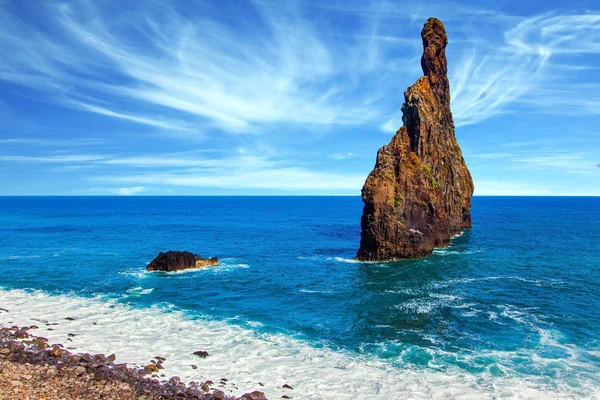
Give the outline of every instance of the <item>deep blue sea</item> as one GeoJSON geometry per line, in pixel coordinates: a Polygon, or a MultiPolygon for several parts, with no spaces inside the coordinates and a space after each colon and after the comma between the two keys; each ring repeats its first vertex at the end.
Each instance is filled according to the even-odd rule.
{"type": "MultiPolygon", "coordinates": [[[[167,315],[174,313],[187,323],[222,324],[278,347],[284,346],[272,338],[289,338],[297,346],[342,355],[349,361],[338,375],[310,368],[297,385],[306,385],[306,398],[321,398],[311,391],[311,381],[320,392],[335,380],[354,379],[361,374],[372,394],[363,398],[394,398],[391,387],[368,368],[395,372],[407,382],[404,393],[424,391],[430,397],[446,397],[449,383],[437,384],[446,375],[467,388],[453,397],[475,396],[533,398],[596,398],[600,382],[600,198],[534,197],[474,197],[472,211],[473,229],[453,239],[451,247],[436,250],[431,258],[388,263],[361,263],[353,261],[359,243],[362,203],[359,197],[1,197],[0,202],[0,282],[5,302],[29,296],[47,303],[56,298],[55,309],[72,298],[84,304],[107,304],[133,314],[146,310],[167,315]],[[184,273],[145,273],[145,267],[160,251],[188,250],[206,257],[220,257],[221,266],[184,273]]],[[[293,357],[302,351],[288,349],[289,358],[266,357],[264,362],[287,366],[280,372],[303,371],[304,358],[293,357]]],[[[21,313],[35,312],[22,306],[21,313]]],[[[345,398],[341,394],[322,398],[345,398]]],[[[9,310],[13,304],[0,304],[9,310]]]]}

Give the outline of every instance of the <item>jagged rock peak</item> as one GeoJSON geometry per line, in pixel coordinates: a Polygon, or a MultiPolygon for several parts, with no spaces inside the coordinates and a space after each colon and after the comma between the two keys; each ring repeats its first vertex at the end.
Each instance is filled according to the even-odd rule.
{"type": "Polygon", "coordinates": [[[443,81],[441,78],[447,75],[447,61],[445,53],[445,49],[448,41],[444,26],[441,21],[435,18],[430,18],[425,24],[421,33],[424,50],[421,60],[421,64],[424,75],[429,77],[432,82],[439,82],[443,81]]]}
{"type": "Polygon", "coordinates": [[[390,143],[379,150],[375,166],[363,186],[362,197],[365,204],[361,221],[362,233],[357,259],[371,261],[421,257],[430,255],[435,247],[446,246],[452,235],[472,226],[470,213],[473,182],[455,137],[454,128],[450,106],[450,95],[445,50],[448,40],[443,24],[435,18],[430,18],[425,24],[421,33],[424,49],[421,61],[424,75],[404,93],[403,116],[403,125],[397,132],[390,143]]]}

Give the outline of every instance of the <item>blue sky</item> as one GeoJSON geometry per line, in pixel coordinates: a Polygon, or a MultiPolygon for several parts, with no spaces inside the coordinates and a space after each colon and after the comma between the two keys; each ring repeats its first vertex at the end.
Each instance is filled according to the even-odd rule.
{"type": "Polygon", "coordinates": [[[477,195],[600,195],[600,4],[595,1],[395,1],[341,0],[321,1],[229,0],[214,1],[0,1],[0,195],[86,195],[341,194],[358,195],[378,151],[401,125],[402,92],[421,76],[420,61],[422,50],[420,31],[427,18],[435,15],[445,23],[450,42],[447,49],[456,134],[475,182],[477,195]]]}

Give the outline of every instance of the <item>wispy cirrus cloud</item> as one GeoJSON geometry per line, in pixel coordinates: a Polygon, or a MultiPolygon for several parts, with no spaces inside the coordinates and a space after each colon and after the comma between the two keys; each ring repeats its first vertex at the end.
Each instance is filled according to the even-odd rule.
{"type": "Polygon", "coordinates": [[[273,190],[286,192],[295,191],[305,191],[311,193],[325,193],[329,194],[352,193],[361,188],[365,178],[363,174],[328,171],[324,171],[279,157],[247,155],[243,150],[230,154],[220,158],[206,158],[199,160],[185,159],[175,156],[115,158],[99,162],[103,163],[138,168],[138,171],[131,170],[127,173],[96,175],[91,180],[112,184],[127,184],[199,188],[246,189],[273,190]],[[139,173],[139,168],[160,168],[157,171],[139,173]]]}
{"type": "Polygon", "coordinates": [[[24,138],[13,137],[9,138],[0,139],[0,144],[7,145],[24,145],[47,146],[53,147],[60,146],[76,147],[83,146],[96,146],[106,144],[105,140],[97,138],[75,138],[67,140],[57,138],[53,139],[45,138],[24,138]]]}
{"type": "Polygon", "coordinates": [[[511,45],[519,49],[522,54],[541,55],[548,57],[554,54],[567,54],[572,55],[600,53],[600,14],[590,12],[585,14],[575,15],[567,15],[545,14],[526,19],[522,21],[506,33],[506,41],[511,45]]]}
{"type": "MultiPolygon", "coordinates": [[[[418,59],[421,50],[417,39],[386,28],[393,19],[408,24],[426,18],[425,9],[407,3],[397,4],[386,1],[354,2],[332,5],[312,5],[290,2],[251,1],[245,5],[254,19],[253,26],[242,20],[234,28],[229,21],[192,15],[186,17],[173,7],[158,3],[142,3],[124,12],[120,18],[113,18],[114,10],[95,2],[82,0],[69,3],[48,3],[43,6],[50,27],[41,28],[19,20],[0,3],[0,44],[6,55],[0,63],[0,78],[49,91],[67,106],[110,117],[164,129],[180,130],[196,119],[205,120],[227,131],[251,131],[261,124],[279,122],[301,124],[357,124],[371,121],[390,133],[399,127],[399,119],[384,115],[391,110],[384,100],[395,87],[388,84],[415,69],[415,64],[400,64],[401,57],[392,48],[403,48],[406,58],[418,59]],[[315,23],[305,16],[312,7],[324,9],[332,19],[337,14],[349,14],[359,21],[355,30],[337,30],[335,25],[315,23]],[[156,110],[171,117],[157,118],[156,110]]],[[[460,58],[451,69],[452,93],[454,114],[457,126],[474,124],[510,110],[527,97],[527,105],[543,111],[561,107],[567,94],[577,94],[580,90],[552,79],[563,66],[575,66],[568,58],[583,54],[599,54],[600,14],[564,15],[544,15],[522,18],[470,6],[441,4],[435,9],[451,22],[461,16],[465,23],[462,34],[467,36],[476,24],[479,34],[482,15],[494,30],[451,46],[460,46],[460,58]]],[[[600,96],[587,96],[573,112],[598,112],[600,96]]],[[[209,2],[197,5],[206,15],[216,10],[209,2]]]]}
{"type": "Polygon", "coordinates": [[[93,162],[97,162],[107,158],[103,155],[80,154],[70,154],[68,155],[60,155],[38,156],[4,155],[0,156],[0,161],[27,163],[70,163],[93,162]]]}
{"type": "Polygon", "coordinates": [[[115,188],[111,187],[103,188],[92,188],[87,191],[94,194],[103,194],[123,196],[130,196],[142,193],[148,190],[148,189],[142,186],[136,186],[132,187],[119,187],[115,188]]]}
{"type": "Polygon", "coordinates": [[[475,195],[496,196],[543,196],[557,194],[555,190],[556,188],[545,185],[534,184],[529,182],[483,179],[478,179],[475,188],[475,195]]]}
{"type": "Polygon", "coordinates": [[[236,23],[200,16],[214,8],[209,2],[198,5],[201,14],[185,17],[173,7],[157,3],[142,3],[114,19],[114,11],[94,2],[82,0],[70,3],[48,3],[43,6],[48,15],[44,29],[19,20],[7,10],[0,12],[0,20],[8,22],[0,29],[0,46],[12,54],[0,62],[0,78],[46,91],[67,106],[102,115],[166,129],[182,129],[190,122],[202,120],[226,131],[251,131],[258,125],[266,123],[319,124],[358,124],[373,118],[379,112],[372,102],[384,94],[377,89],[392,70],[379,62],[379,43],[373,41],[374,29],[369,21],[359,25],[368,35],[347,36],[344,40],[314,25],[292,4],[272,4],[253,2],[246,4],[256,24],[249,26],[243,17],[236,23]],[[377,64],[377,72],[365,80],[367,69],[377,64]],[[171,121],[156,117],[156,112],[170,115],[171,121]]]}
{"type": "Polygon", "coordinates": [[[208,169],[179,172],[109,176],[100,176],[93,178],[99,181],[111,183],[139,183],[149,185],[202,188],[241,189],[263,189],[287,192],[302,191],[306,193],[316,193],[333,194],[354,193],[364,184],[364,174],[351,174],[317,171],[301,167],[257,168],[250,168],[244,167],[225,170],[221,169],[208,169]]]}
{"type": "Polygon", "coordinates": [[[187,130],[182,126],[181,126],[176,123],[172,123],[154,118],[145,117],[117,112],[111,110],[104,107],[85,103],[78,101],[70,100],[65,102],[67,104],[79,109],[114,118],[126,120],[145,125],[172,130],[187,130]]]}
{"type": "Polygon", "coordinates": [[[481,162],[486,163],[496,163],[500,162],[503,166],[509,165],[529,168],[544,171],[551,171],[572,174],[590,174],[595,172],[593,167],[595,164],[595,152],[576,151],[561,150],[554,147],[540,148],[536,147],[537,141],[527,147],[521,146],[516,150],[508,152],[481,152],[472,154],[468,154],[468,158],[475,163],[481,162]]]}
{"type": "MultiPolygon", "coordinates": [[[[60,173],[66,169],[76,170],[84,168],[116,166],[120,167],[117,173],[108,171],[97,171],[88,178],[93,182],[100,182],[111,185],[117,184],[136,185],[124,188],[136,188],[135,192],[129,193],[113,187],[89,189],[96,193],[125,194],[135,194],[147,189],[147,186],[162,187],[220,188],[225,189],[250,189],[292,191],[307,191],[313,193],[342,194],[355,192],[362,186],[365,178],[363,174],[330,171],[326,172],[279,157],[264,155],[260,156],[247,154],[245,149],[238,150],[220,157],[207,155],[176,153],[130,156],[122,156],[113,154],[99,155],[76,154],[57,156],[0,156],[0,162],[49,164],[53,165],[60,164],[60,173]]],[[[351,157],[351,153],[337,155],[339,160],[351,157]]]]}
{"type": "Polygon", "coordinates": [[[554,153],[530,156],[522,156],[513,158],[514,161],[520,163],[527,164],[538,169],[546,170],[551,169],[558,169],[567,173],[586,174],[595,173],[593,159],[582,154],[564,153],[554,153]]]}
{"type": "Polygon", "coordinates": [[[352,158],[356,156],[357,155],[351,152],[346,152],[348,153],[335,153],[330,155],[329,158],[331,158],[335,160],[344,160],[352,158]]]}
{"type": "MultiPolygon", "coordinates": [[[[283,123],[328,125],[369,123],[391,133],[398,128],[401,120],[389,114],[398,109],[402,100],[397,91],[411,82],[398,83],[399,77],[419,75],[420,43],[408,27],[420,25],[427,16],[424,9],[407,2],[395,3],[387,1],[353,2],[319,5],[301,2],[248,1],[243,18],[229,15],[233,20],[222,20],[211,2],[199,3],[186,17],[173,6],[159,3],[139,3],[121,11],[120,18],[114,18],[114,10],[102,3],[81,0],[68,3],[47,3],[43,5],[45,25],[38,26],[19,19],[6,5],[0,4],[0,45],[6,55],[0,63],[0,78],[48,92],[68,107],[166,130],[186,130],[202,121],[225,131],[251,132],[266,124],[283,123]],[[356,21],[352,29],[331,24],[345,14],[356,21]],[[315,8],[325,13],[324,24],[308,17],[315,8]]],[[[600,14],[560,15],[548,14],[525,18],[456,3],[440,3],[435,8],[449,24],[452,53],[460,57],[451,64],[453,108],[457,126],[474,124],[514,109],[526,99],[528,108],[547,111],[563,106],[560,94],[580,92],[571,80],[568,84],[552,78],[566,67],[578,67],[569,58],[584,54],[600,54],[597,38],[600,30],[600,14]],[[489,28],[479,37],[480,21],[484,15],[489,28]],[[452,25],[460,20],[463,26],[452,25]]],[[[600,96],[581,98],[581,113],[599,110],[600,96]]]]}
{"type": "Polygon", "coordinates": [[[567,115],[581,115],[600,114],[600,84],[596,81],[590,81],[586,74],[596,64],[582,61],[581,56],[600,56],[600,12],[576,15],[563,15],[545,14],[527,18],[510,18],[505,21],[502,40],[498,41],[496,37],[479,38],[463,54],[457,66],[452,69],[451,79],[454,117],[458,126],[475,124],[500,114],[520,112],[560,112],[567,115]]]}

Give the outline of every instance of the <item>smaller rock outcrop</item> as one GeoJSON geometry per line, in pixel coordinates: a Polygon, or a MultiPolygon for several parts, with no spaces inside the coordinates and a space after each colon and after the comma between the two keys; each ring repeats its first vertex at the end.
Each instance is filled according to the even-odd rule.
{"type": "Polygon", "coordinates": [[[170,272],[188,269],[219,265],[219,261],[217,257],[211,258],[203,258],[198,255],[185,251],[169,251],[165,253],[162,252],[147,266],[147,270],[152,271],[157,271],[170,272]]]}

